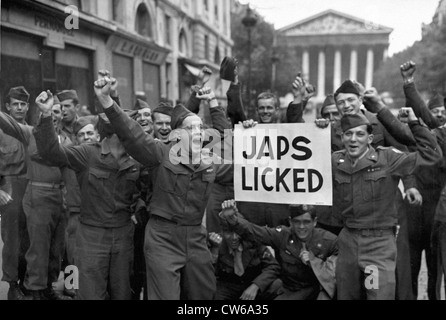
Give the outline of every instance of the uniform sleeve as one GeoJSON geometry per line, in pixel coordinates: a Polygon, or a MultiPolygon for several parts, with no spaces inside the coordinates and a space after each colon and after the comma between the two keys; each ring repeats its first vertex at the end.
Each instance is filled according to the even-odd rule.
{"type": "Polygon", "coordinates": [[[413,109],[416,116],[424,121],[429,128],[433,129],[437,128],[441,125],[439,121],[433,116],[427,107],[425,101],[421,97],[416,87],[415,82],[410,84],[404,85],[404,91],[406,98],[407,105],[413,109]]]}
{"type": "Polygon", "coordinates": [[[88,166],[88,152],[85,146],[71,146],[69,147],[60,145],[51,117],[42,118],[39,123],[33,131],[36,141],[38,151],[41,157],[53,165],[61,167],[67,166],[75,171],[81,171],[88,166]]]}
{"type": "Polygon", "coordinates": [[[390,134],[396,141],[403,145],[408,146],[414,146],[416,143],[411,131],[410,131],[409,127],[404,124],[395,117],[387,108],[383,108],[377,115],[378,119],[384,127],[386,129],[385,136],[386,140],[390,140],[386,136],[390,134]]]}
{"type": "Polygon", "coordinates": [[[305,122],[303,118],[303,112],[306,107],[307,101],[302,101],[301,103],[297,104],[290,103],[287,109],[286,115],[288,124],[289,123],[305,123],[305,122]]]}
{"type": "Polygon", "coordinates": [[[236,85],[231,83],[226,95],[227,95],[227,103],[228,101],[227,109],[228,115],[232,122],[232,125],[234,125],[247,120],[247,118],[245,114],[244,109],[243,103],[241,97],[241,88],[240,83],[236,85]]]}
{"type": "Polygon", "coordinates": [[[0,190],[12,196],[12,186],[10,180],[4,177],[5,176],[0,176],[0,190]]]}
{"type": "Polygon", "coordinates": [[[133,120],[122,110],[115,104],[111,108],[107,108],[105,112],[113,127],[121,142],[125,148],[127,153],[140,163],[147,167],[154,167],[160,164],[163,158],[164,153],[168,147],[160,142],[158,142],[150,135],[146,134],[142,128],[137,122],[133,120]]]}
{"type": "Polygon", "coordinates": [[[391,174],[398,176],[404,176],[412,174],[418,166],[431,166],[436,164],[441,161],[443,155],[440,148],[437,143],[436,138],[429,130],[418,123],[411,123],[410,126],[417,143],[417,151],[412,153],[407,154],[392,148],[386,149],[386,154],[390,169],[391,174]]]}
{"type": "Polygon", "coordinates": [[[282,242],[283,237],[283,233],[274,228],[262,227],[254,224],[238,216],[238,223],[234,227],[234,231],[242,236],[248,237],[248,239],[264,245],[273,247],[274,250],[278,250],[282,242]]]}
{"type": "Polygon", "coordinates": [[[320,284],[328,295],[333,299],[335,297],[336,289],[336,274],[335,276],[336,269],[336,265],[338,254],[338,249],[337,240],[331,240],[331,244],[326,259],[322,259],[315,256],[310,251],[310,262],[312,269],[320,284]]]}
{"type": "Polygon", "coordinates": [[[28,146],[30,139],[32,132],[32,127],[27,126],[20,124],[16,121],[9,115],[3,112],[0,112],[0,129],[6,134],[16,139],[22,143],[28,146]]]}
{"type": "Polygon", "coordinates": [[[260,256],[262,271],[253,281],[259,288],[261,292],[265,292],[266,289],[279,277],[280,273],[280,267],[277,261],[271,253],[268,248],[261,245],[258,251],[261,256],[260,256]]]}

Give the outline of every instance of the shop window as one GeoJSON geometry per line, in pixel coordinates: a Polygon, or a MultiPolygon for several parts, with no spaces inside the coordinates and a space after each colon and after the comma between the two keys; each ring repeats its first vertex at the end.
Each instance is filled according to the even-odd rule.
{"type": "Polygon", "coordinates": [[[137,33],[143,36],[147,37],[152,38],[153,34],[152,29],[152,23],[149,12],[145,4],[140,4],[137,9],[136,20],[136,24],[135,28],[137,33]]]}
{"type": "Polygon", "coordinates": [[[214,62],[217,64],[220,64],[221,63],[221,59],[219,47],[217,45],[215,52],[214,58],[214,62]]]}
{"type": "Polygon", "coordinates": [[[209,47],[209,38],[206,34],[204,37],[204,50],[205,58],[206,60],[210,60],[209,47]]]}

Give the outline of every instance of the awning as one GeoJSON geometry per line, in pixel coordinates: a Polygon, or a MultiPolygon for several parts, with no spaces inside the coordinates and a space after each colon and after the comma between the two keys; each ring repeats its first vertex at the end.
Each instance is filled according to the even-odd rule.
{"type": "Polygon", "coordinates": [[[184,65],[188,70],[190,73],[196,77],[198,77],[200,72],[200,69],[190,65],[186,63],[184,63],[184,65]]]}

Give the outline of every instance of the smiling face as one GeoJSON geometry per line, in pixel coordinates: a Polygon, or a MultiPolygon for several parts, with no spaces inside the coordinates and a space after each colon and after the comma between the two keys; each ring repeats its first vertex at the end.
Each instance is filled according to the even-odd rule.
{"type": "Polygon", "coordinates": [[[159,113],[154,113],[153,117],[154,133],[155,137],[164,143],[168,143],[169,141],[169,136],[172,130],[171,125],[171,116],[165,114],[159,113]]]}
{"type": "Polygon", "coordinates": [[[300,240],[304,242],[310,238],[317,223],[317,219],[315,218],[313,219],[310,213],[306,213],[304,214],[296,217],[290,218],[290,225],[293,231],[300,240]]]}
{"type": "Polygon", "coordinates": [[[143,108],[145,109],[138,110],[138,118],[137,122],[139,123],[146,133],[150,134],[153,132],[153,128],[152,113],[150,108],[143,108]]]}
{"type": "Polygon", "coordinates": [[[229,248],[230,248],[233,250],[237,250],[239,247],[241,243],[241,237],[237,234],[235,232],[225,231],[222,233],[224,241],[226,241],[227,244],[229,248]]]}
{"type": "Polygon", "coordinates": [[[7,102],[6,107],[7,109],[10,114],[17,122],[22,123],[24,122],[29,108],[29,104],[25,101],[18,100],[10,97],[10,101],[9,105],[7,102]]]}
{"type": "Polygon", "coordinates": [[[368,133],[367,127],[366,125],[362,125],[357,127],[350,129],[343,133],[342,137],[342,141],[351,159],[357,159],[364,155],[367,151],[370,145],[373,141],[373,135],[368,133]]]}
{"type": "Polygon", "coordinates": [[[439,107],[431,109],[430,111],[433,116],[437,118],[440,123],[440,126],[442,126],[446,124],[446,109],[443,105],[442,107],[439,107]]]}
{"type": "Polygon", "coordinates": [[[258,112],[260,123],[262,123],[266,124],[273,123],[277,119],[278,113],[278,108],[275,104],[275,99],[273,98],[269,98],[267,99],[259,99],[258,102],[257,112],[258,112]]]}
{"type": "Polygon", "coordinates": [[[349,93],[340,93],[336,98],[336,105],[338,110],[342,117],[343,116],[349,114],[355,114],[359,113],[361,105],[363,104],[362,98],[355,94],[349,93]]]}

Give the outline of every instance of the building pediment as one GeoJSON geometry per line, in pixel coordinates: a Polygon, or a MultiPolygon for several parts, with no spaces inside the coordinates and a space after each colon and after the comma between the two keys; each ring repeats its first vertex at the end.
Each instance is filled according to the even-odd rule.
{"type": "Polygon", "coordinates": [[[279,34],[286,36],[297,36],[320,35],[363,34],[390,34],[394,29],[387,27],[362,19],[332,10],[328,10],[319,14],[293,24],[279,30],[279,34]]]}

